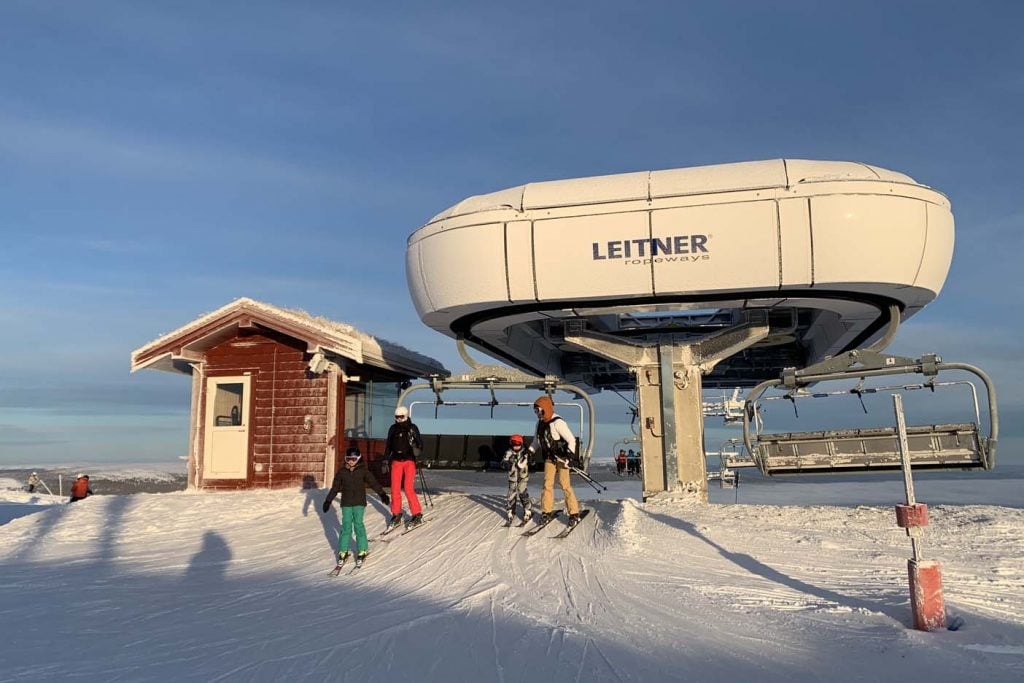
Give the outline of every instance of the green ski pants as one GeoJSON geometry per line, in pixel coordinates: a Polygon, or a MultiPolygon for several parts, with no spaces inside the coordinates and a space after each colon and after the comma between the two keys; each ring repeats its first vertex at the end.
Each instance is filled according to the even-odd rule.
{"type": "Polygon", "coordinates": [[[338,544],[338,554],[349,552],[353,527],[356,535],[357,551],[361,553],[368,551],[368,540],[364,520],[365,506],[341,506],[342,516],[342,521],[338,544]]]}

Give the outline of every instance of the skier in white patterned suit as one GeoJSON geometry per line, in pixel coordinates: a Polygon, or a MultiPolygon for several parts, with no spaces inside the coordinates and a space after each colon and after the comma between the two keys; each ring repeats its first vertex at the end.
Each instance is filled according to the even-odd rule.
{"type": "Polygon", "coordinates": [[[522,524],[525,525],[530,519],[532,515],[531,502],[528,490],[529,462],[530,452],[524,448],[524,438],[518,434],[513,434],[509,439],[510,447],[506,452],[502,461],[502,466],[508,469],[507,514],[507,525],[510,525],[515,517],[517,503],[521,505],[523,512],[522,524]]]}

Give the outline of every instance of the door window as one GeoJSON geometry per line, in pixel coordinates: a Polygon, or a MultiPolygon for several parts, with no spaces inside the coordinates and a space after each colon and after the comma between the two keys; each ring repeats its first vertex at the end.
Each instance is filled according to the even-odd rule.
{"type": "Polygon", "coordinates": [[[238,381],[229,383],[217,383],[213,398],[214,416],[214,426],[243,426],[245,417],[243,411],[244,385],[238,381]]]}

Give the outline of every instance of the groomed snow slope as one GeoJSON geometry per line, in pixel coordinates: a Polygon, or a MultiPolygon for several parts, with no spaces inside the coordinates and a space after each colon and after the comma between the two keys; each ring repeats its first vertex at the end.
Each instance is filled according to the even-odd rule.
{"type": "MultiPolygon", "coordinates": [[[[449,494],[437,497],[426,526],[389,543],[371,543],[371,558],[358,574],[328,578],[338,526],[337,508],[321,516],[322,491],[105,495],[16,517],[0,526],[0,606],[5,636],[0,642],[0,681],[74,677],[103,680],[137,680],[568,681],[986,681],[1015,681],[1024,679],[1024,510],[991,506],[935,506],[924,547],[928,557],[943,561],[948,611],[966,619],[962,630],[925,633],[910,630],[905,567],[910,545],[888,507],[687,506],[681,502],[593,501],[594,514],[566,541],[553,540],[560,522],[528,540],[516,529],[502,529],[498,496],[449,494]]],[[[383,524],[384,508],[376,500],[367,513],[372,537],[383,524]]]]}

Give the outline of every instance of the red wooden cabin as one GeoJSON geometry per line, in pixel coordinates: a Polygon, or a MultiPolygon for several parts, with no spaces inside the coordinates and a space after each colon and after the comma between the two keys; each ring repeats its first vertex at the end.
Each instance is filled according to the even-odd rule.
{"type": "Polygon", "coordinates": [[[437,361],[338,322],[241,298],[133,351],[131,371],[147,368],[192,375],[192,393],[188,461],[189,487],[206,489],[277,488],[291,486],[321,486],[330,481],[346,447],[359,446],[378,475],[377,457],[381,454],[401,385],[417,377],[448,373],[437,361]]]}

